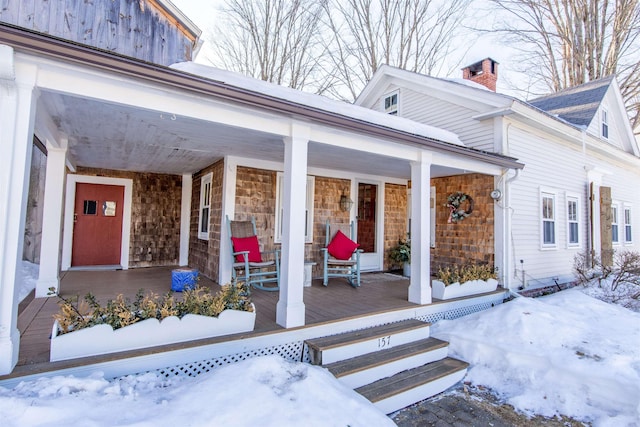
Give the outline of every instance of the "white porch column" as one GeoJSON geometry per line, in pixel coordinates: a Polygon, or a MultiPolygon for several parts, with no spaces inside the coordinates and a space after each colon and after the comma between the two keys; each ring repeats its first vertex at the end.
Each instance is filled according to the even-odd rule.
{"type": "Polygon", "coordinates": [[[431,153],[423,152],[419,160],[411,163],[411,177],[412,183],[411,204],[411,275],[408,296],[408,301],[419,304],[428,304],[432,302],[430,280],[430,172],[432,157],[431,153]]]}
{"type": "Polygon", "coordinates": [[[180,241],[179,264],[181,266],[187,266],[189,259],[190,222],[191,218],[192,186],[192,174],[182,174],[182,181],[181,205],[180,234],[180,241]]]}
{"type": "Polygon", "coordinates": [[[35,105],[34,86],[36,69],[27,67],[21,68],[17,74],[14,69],[14,56],[12,47],[0,45],[0,149],[2,153],[0,157],[0,205],[5,212],[0,217],[0,375],[10,373],[18,360],[19,342],[20,334],[17,328],[18,295],[16,284],[20,264],[22,259],[30,162],[34,129],[35,105]]]}
{"type": "Polygon", "coordinates": [[[224,168],[222,188],[222,207],[220,241],[219,265],[218,284],[223,284],[230,283],[232,277],[231,262],[231,243],[226,221],[227,216],[233,220],[235,215],[235,204],[237,173],[237,160],[229,157],[225,157],[224,162],[224,168]]]}
{"type": "Polygon", "coordinates": [[[63,204],[65,181],[65,170],[67,150],[66,141],[62,141],[62,148],[54,147],[47,143],[47,162],[43,211],[47,214],[43,215],[39,276],[36,286],[35,296],[39,298],[49,296],[49,288],[54,288],[57,295],[59,287],[59,270],[63,212],[63,204]]]}
{"type": "Polygon", "coordinates": [[[307,158],[309,135],[309,129],[295,124],[292,127],[291,137],[284,138],[284,173],[282,250],[279,300],[277,304],[276,322],[286,328],[301,326],[305,324],[305,308],[303,300],[305,237],[305,214],[307,158]]]}

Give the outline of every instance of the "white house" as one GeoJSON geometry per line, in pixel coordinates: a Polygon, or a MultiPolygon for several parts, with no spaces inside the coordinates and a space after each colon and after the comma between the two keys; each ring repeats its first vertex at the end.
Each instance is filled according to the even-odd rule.
{"type": "MultiPolygon", "coordinates": [[[[305,257],[317,257],[324,240],[322,225],[327,218],[339,217],[348,222],[358,215],[357,206],[343,211],[335,201],[343,195],[359,200],[361,190],[367,192],[376,221],[372,223],[373,246],[364,254],[363,269],[384,270],[386,249],[407,231],[407,186],[410,180],[413,194],[408,205],[413,217],[410,228],[413,244],[408,300],[419,304],[431,303],[429,249],[432,217],[421,214],[429,211],[429,187],[440,177],[476,175],[491,183],[523,166],[513,158],[466,147],[454,133],[404,119],[190,63],[164,67],[0,23],[0,144],[4,154],[1,159],[0,202],[5,208],[0,225],[0,374],[11,372],[17,360],[20,337],[16,324],[18,302],[15,284],[22,252],[30,162],[34,136],[46,147],[47,157],[41,265],[35,297],[42,298],[60,288],[60,272],[79,267],[107,265],[124,269],[147,266],[190,265],[222,284],[231,278],[230,249],[224,218],[255,216],[261,221],[260,238],[282,250],[282,265],[276,323],[286,328],[304,326],[303,275],[305,257]],[[107,225],[89,233],[77,233],[82,217],[102,212],[107,221],[118,220],[107,238],[100,233],[107,225]],[[110,191],[103,213],[97,196],[80,196],[84,190],[110,191]],[[393,197],[402,209],[391,210],[385,199],[393,197]],[[275,228],[275,211],[282,211],[281,228],[275,228]],[[96,254],[101,258],[75,258],[79,255],[96,254]]],[[[494,215],[486,196],[474,220],[494,215]]]]}
{"type": "Polygon", "coordinates": [[[446,129],[457,134],[465,146],[517,158],[526,165],[523,170],[510,170],[495,179],[496,220],[495,225],[496,262],[501,269],[503,282],[511,288],[539,286],[571,280],[574,256],[583,250],[605,255],[611,250],[638,250],[640,241],[639,216],[640,194],[637,190],[640,179],[640,151],[626,114],[620,90],[614,77],[605,78],[527,102],[494,92],[498,73],[498,63],[488,58],[464,69],[464,79],[445,79],[426,76],[386,66],[380,68],[356,101],[357,105],[446,129]]]}

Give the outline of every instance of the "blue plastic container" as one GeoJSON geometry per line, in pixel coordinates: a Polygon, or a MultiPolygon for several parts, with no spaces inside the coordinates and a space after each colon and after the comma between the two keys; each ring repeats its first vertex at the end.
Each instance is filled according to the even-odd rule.
{"type": "Polygon", "coordinates": [[[172,270],[172,279],[171,290],[175,292],[181,292],[184,290],[190,290],[195,288],[197,283],[199,273],[197,269],[183,268],[172,270]]]}

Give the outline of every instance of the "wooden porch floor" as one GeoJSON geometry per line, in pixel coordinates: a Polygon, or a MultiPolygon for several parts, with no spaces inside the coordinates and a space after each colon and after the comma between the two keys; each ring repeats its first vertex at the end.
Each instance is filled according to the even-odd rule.
{"type": "MultiPolygon", "coordinates": [[[[323,287],[320,280],[314,280],[312,286],[304,288],[305,318],[308,325],[378,312],[410,307],[416,305],[407,301],[409,279],[389,273],[370,273],[362,275],[361,288],[352,288],[344,279],[332,279],[327,287],[323,287]]],[[[121,293],[132,299],[140,288],[162,295],[170,290],[172,266],[114,271],[73,271],[63,272],[60,287],[60,295],[66,297],[83,296],[89,292],[93,293],[99,301],[103,303],[121,293]]],[[[53,322],[52,317],[58,310],[57,297],[26,300],[21,304],[18,325],[21,335],[18,366],[25,367],[49,362],[49,339],[53,322]]],[[[252,297],[257,313],[254,334],[275,331],[283,328],[276,324],[276,305],[279,297],[278,292],[268,292],[253,289],[252,297]]],[[[199,284],[216,290],[219,285],[202,276],[199,284]]]]}

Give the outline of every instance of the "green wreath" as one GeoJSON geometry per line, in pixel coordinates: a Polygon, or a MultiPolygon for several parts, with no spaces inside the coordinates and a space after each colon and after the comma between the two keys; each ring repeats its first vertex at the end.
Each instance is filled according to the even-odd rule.
{"type": "Polygon", "coordinates": [[[461,192],[457,192],[448,196],[446,206],[450,209],[450,213],[448,223],[456,223],[463,220],[469,216],[470,216],[473,211],[474,205],[474,201],[472,197],[467,194],[461,192]],[[466,206],[462,205],[466,202],[466,206]]]}

